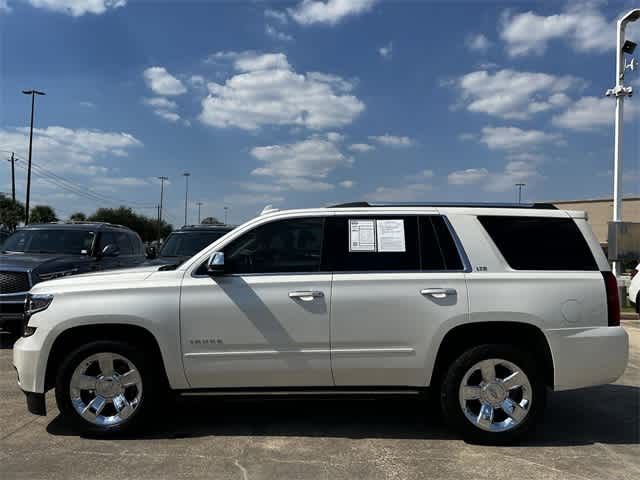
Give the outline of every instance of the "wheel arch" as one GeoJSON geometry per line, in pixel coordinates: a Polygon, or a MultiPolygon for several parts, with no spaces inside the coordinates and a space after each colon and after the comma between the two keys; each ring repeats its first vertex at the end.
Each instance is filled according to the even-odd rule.
{"type": "Polygon", "coordinates": [[[476,322],[459,325],[447,331],[439,345],[429,384],[431,386],[439,386],[448,366],[461,354],[468,349],[481,344],[500,343],[521,347],[532,353],[537,362],[541,362],[541,368],[545,384],[553,389],[554,383],[554,374],[553,357],[549,343],[542,330],[538,327],[529,323],[505,321],[492,321],[488,322],[476,322]]]}
{"type": "Polygon", "coordinates": [[[54,385],[57,371],[67,354],[78,347],[90,341],[100,340],[123,341],[144,349],[158,361],[159,369],[157,373],[161,382],[168,388],[169,384],[165,362],[159,344],[153,333],[146,328],[138,325],[121,323],[106,323],[100,324],[74,326],[63,331],[55,338],[48,355],[44,381],[44,391],[51,389],[54,385]]]}

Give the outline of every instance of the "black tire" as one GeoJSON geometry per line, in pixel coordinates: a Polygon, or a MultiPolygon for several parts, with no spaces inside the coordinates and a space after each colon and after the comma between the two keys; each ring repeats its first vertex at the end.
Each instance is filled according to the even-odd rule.
{"type": "Polygon", "coordinates": [[[445,420],[450,426],[461,434],[465,440],[474,443],[494,445],[509,444],[515,443],[525,435],[540,419],[546,405],[546,387],[541,374],[532,355],[508,345],[498,344],[486,344],[469,349],[451,363],[447,369],[440,387],[440,402],[445,420]],[[482,429],[474,424],[466,417],[460,404],[459,395],[459,389],[466,373],[480,361],[495,358],[505,360],[514,364],[527,376],[531,387],[531,402],[526,417],[512,429],[500,432],[492,432],[482,429]]]}
{"type": "Polygon", "coordinates": [[[154,407],[154,402],[161,384],[152,372],[149,355],[145,355],[144,351],[128,343],[121,341],[95,341],[86,344],[72,351],[63,361],[56,375],[55,392],[57,405],[62,415],[70,420],[79,432],[102,437],[117,435],[131,432],[143,424],[150,414],[154,407]],[[104,426],[94,424],[83,418],[75,409],[71,401],[70,384],[72,375],[79,364],[92,355],[106,352],[118,354],[133,362],[140,375],[143,387],[140,401],[131,415],[120,424],[104,426]]]}

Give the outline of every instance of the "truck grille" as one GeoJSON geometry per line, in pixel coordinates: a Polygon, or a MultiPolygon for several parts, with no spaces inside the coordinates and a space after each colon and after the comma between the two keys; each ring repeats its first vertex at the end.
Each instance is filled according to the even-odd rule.
{"type": "Polygon", "coordinates": [[[14,293],[25,292],[29,290],[30,286],[28,274],[25,272],[0,271],[0,294],[10,294],[14,293]]]}

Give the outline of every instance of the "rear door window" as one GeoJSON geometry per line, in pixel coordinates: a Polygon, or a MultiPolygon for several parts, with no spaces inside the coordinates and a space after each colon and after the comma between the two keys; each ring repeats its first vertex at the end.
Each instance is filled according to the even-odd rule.
{"type": "Polygon", "coordinates": [[[529,217],[499,216],[478,216],[479,220],[490,236],[511,268],[518,270],[551,270],[560,271],[564,270],[585,271],[598,270],[598,266],[588,245],[578,227],[571,218],[551,218],[529,217]]]}
{"type": "Polygon", "coordinates": [[[382,216],[345,216],[327,217],[325,225],[325,232],[323,252],[323,271],[420,271],[420,256],[418,242],[418,220],[416,216],[409,216],[395,215],[386,217],[382,216]],[[389,220],[401,221],[402,229],[404,233],[404,245],[393,246],[389,241],[390,249],[403,251],[378,251],[384,245],[380,241],[371,249],[375,251],[366,251],[367,246],[354,246],[354,239],[350,232],[354,221],[362,221],[365,226],[368,220],[382,221],[389,220]]]}
{"type": "Polygon", "coordinates": [[[460,271],[464,268],[454,239],[443,217],[439,216],[422,216],[420,219],[420,230],[421,260],[422,270],[429,271],[442,271],[447,270],[456,271],[460,271]]]}

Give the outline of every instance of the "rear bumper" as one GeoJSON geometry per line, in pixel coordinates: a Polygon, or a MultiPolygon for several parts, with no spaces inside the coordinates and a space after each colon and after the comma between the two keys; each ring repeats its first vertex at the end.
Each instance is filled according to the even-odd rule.
{"type": "Polygon", "coordinates": [[[627,365],[628,359],[628,335],[622,327],[595,327],[589,328],[554,329],[545,331],[551,348],[554,366],[554,389],[560,391],[605,384],[616,381],[623,373],[627,365]]]}

